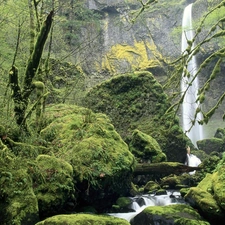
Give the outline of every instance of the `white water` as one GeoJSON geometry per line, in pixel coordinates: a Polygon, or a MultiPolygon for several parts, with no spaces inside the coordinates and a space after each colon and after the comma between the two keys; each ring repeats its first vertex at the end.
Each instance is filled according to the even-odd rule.
{"type": "MultiPolygon", "coordinates": [[[[181,88],[182,94],[188,88],[188,90],[185,96],[182,107],[182,122],[183,130],[187,135],[195,146],[196,146],[196,141],[201,140],[203,137],[202,125],[201,127],[196,120],[195,124],[190,131],[191,132],[187,132],[191,127],[192,126],[192,122],[194,119],[195,112],[199,104],[195,102],[197,98],[197,94],[199,86],[199,84],[198,77],[196,77],[191,86],[188,87],[188,85],[191,81],[193,77],[196,73],[197,69],[196,57],[192,56],[191,60],[189,61],[187,69],[190,74],[190,78],[182,76],[181,88]]],[[[184,53],[188,46],[187,41],[189,40],[193,41],[194,34],[192,26],[192,4],[189,4],[184,10],[182,24],[182,53],[184,53]]],[[[200,114],[198,114],[197,120],[201,120],[202,119],[200,114]]],[[[193,49],[193,44],[192,47],[193,49]]]]}
{"type": "Polygon", "coordinates": [[[167,191],[167,194],[163,195],[147,195],[139,196],[132,198],[133,201],[130,207],[127,208],[129,208],[135,211],[136,212],[120,213],[110,213],[107,215],[109,215],[120,218],[126,219],[128,222],[138,214],[143,211],[146,207],[155,206],[163,206],[172,204],[185,203],[181,197],[180,193],[178,192],[167,191]],[[171,196],[172,194],[172,198],[171,196]]]}
{"type": "MultiPolygon", "coordinates": [[[[191,167],[197,167],[201,164],[201,160],[196,156],[193,154],[187,154],[187,158],[185,164],[191,167]]],[[[195,170],[191,172],[188,173],[191,175],[195,174],[196,171],[195,170]]]]}

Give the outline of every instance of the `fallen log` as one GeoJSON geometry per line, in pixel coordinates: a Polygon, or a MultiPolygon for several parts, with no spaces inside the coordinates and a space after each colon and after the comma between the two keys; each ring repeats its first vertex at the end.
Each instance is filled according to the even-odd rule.
{"type": "Polygon", "coordinates": [[[137,164],[134,170],[134,175],[138,175],[155,174],[163,174],[167,175],[172,174],[177,174],[175,175],[181,174],[186,172],[187,173],[195,170],[199,170],[202,168],[198,167],[190,167],[181,163],[177,162],[162,162],[160,163],[156,163],[146,164],[148,163],[141,164],[137,164]]]}

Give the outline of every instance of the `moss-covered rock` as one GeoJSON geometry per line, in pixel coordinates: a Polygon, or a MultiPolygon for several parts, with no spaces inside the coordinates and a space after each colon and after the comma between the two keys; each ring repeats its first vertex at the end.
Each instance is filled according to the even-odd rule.
{"type": "Polygon", "coordinates": [[[125,213],[131,211],[129,208],[129,207],[132,203],[132,199],[129,197],[120,197],[116,200],[116,204],[113,205],[111,211],[114,212],[123,212],[125,213]]]}
{"type": "Polygon", "coordinates": [[[132,133],[136,129],[144,133],[149,135],[159,143],[160,147],[167,157],[169,161],[175,161],[184,162],[186,155],[186,150],[185,148],[187,139],[179,125],[179,119],[172,114],[165,114],[170,105],[170,103],[160,84],[156,80],[152,74],[148,72],[134,72],[136,73],[117,76],[91,89],[86,96],[83,104],[87,107],[92,109],[92,111],[106,113],[111,119],[113,124],[124,140],[128,143],[130,142],[132,133]]]}
{"type": "Polygon", "coordinates": [[[73,169],[71,165],[62,159],[56,158],[55,156],[43,155],[39,155],[36,160],[36,163],[32,165],[29,169],[31,175],[33,180],[34,191],[38,200],[39,208],[39,213],[42,219],[43,218],[54,215],[61,212],[65,210],[68,202],[74,202],[75,198],[75,192],[73,178],[73,169]]]}
{"type": "Polygon", "coordinates": [[[132,137],[129,147],[131,151],[141,163],[142,162],[156,163],[159,162],[166,161],[166,156],[162,151],[158,143],[155,139],[148,135],[138,130],[135,130],[132,135],[132,137]]]}
{"type": "Polygon", "coordinates": [[[135,160],[127,145],[116,131],[107,116],[103,114],[96,114],[88,109],[76,106],[57,105],[48,109],[46,113],[50,116],[45,120],[49,123],[41,132],[42,138],[48,142],[53,147],[53,151],[56,156],[62,158],[73,166],[74,178],[76,182],[76,187],[79,191],[78,198],[77,200],[81,206],[94,205],[99,211],[104,210],[115,201],[116,198],[120,196],[126,196],[130,190],[132,170],[134,166],[135,160]]]}
{"type": "Polygon", "coordinates": [[[215,138],[215,137],[213,138],[205,139],[197,141],[197,144],[198,148],[204,151],[208,154],[209,154],[214,151],[221,152],[225,151],[225,145],[224,140],[220,138],[215,138]]]}
{"type": "Polygon", "coordinates": [[[148,181],[144,187],[144,192],[147,193],[153,193],[159,190],[160,189],[160,185],[157,183],[153,181],[148,181]]]}
{"type": "Polygon", "coordinates": [[[174,204],[176,205],[160,206],[153,206],[145,208],[145,209],[131,220],[131,225],[150,224],[158,224],[169,225],[174,224],[178,225],[185,224],[192,224],[209,225],[209,223],[205,221],[204,220],[196,211],[189,206],[184,204],[174,204]]]}
{"type": "Polygon", "coordinates": [[[39,221],[38,201],[33,191],[32,185],[33,187],[32,181],[30,177],[27,172],[27,164],[25,160],[21,158],[13,156],[14,155],[5,149],[1,149],[0,164],[0,215],[0,224],[30,225],[32,225],[39,221]]]}
{"type": "Polygon", "coordinates": [[[37,225],[85,225],[89,224],[94,225],[129,225],[129,224],[126,220],[109,216],[98,215],[82,214],[75,214],[73,215],[59,215],[51,217],[47,219],[36,224],[37,225]]]}
{"type": "Polygon", "coordinates": [[[216,171],[213,175],[212,180],[212,187],[214,195],[214,197],[219,205],[224,211],[225,214],[225,153],[223,157],[223,158],[218,165],[216,171]]]}
{"type": "Polygon", "coordinates": [[[188,192],[185,196],[185,200],[193,207],[198,209],[202,216],[203,216],[209,221],[214,223],[212,224],[217,224],[223,221],[224,221],[225,215],[223,211],[217,202],[209,192],[202,189],[198,187],[191,187],[188,192]]]}

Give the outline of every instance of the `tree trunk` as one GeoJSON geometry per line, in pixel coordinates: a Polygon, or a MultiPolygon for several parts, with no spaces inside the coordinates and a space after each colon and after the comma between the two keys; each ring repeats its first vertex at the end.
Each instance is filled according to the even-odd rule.
{"type": "Polygon", "coordinates": [[[196,167],[190,167],[181,163],[175,162],[161,162],[161,163],[143,164],[137,164],[137,165],[134,170],[134,175],[138,175],[153,174],[163,174],[167,175],[171,174],[175,174],[177,175],[182,173],[189,172],[196,170],[200,170],[202,168],[196,167]]]}
{"type": "Polygon", "coordinates": [[[13,93],[13,100],[15,104],[14,111],[17,124],[21,127],[27,131],[26,120],[26,112],[29,100],[30,93],[34,90],[35,86],[34,84],[33,86],[33,78],[35,77],[40,61],[45,43],[47,39],[49,32],[50,31],[53,19],[53,12],[54,11],[50,12],[42,26],[42,27],[38,36],[37,39],[33,52],[31,55],[26,68],[24,80],[22,89],[19,87],[18,80],[18,71],[14,65],[12,67],[9,74],[10,74],[10,83],[13,93]]]}

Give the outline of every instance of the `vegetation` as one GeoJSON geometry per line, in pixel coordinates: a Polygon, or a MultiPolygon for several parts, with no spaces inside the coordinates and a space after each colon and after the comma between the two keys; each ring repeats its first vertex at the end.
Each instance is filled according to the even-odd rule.
{"type": "MultiPolygon", "coordinates": [[[[49,216],[59,213],[79,211],[91,211],[86,207],[90,207],[96,212],[105,212],[119,197],[129,195],[132,188],[131,179],[137,161],[126,143],[130,143],[130,148],[139,159],[147,158],[154,162],[159,162],[172,158],[178,161],[183,161],[187,139],[180,129],[178,118],[174,115],[182,102],[182,97],[177,104],[171,105],[161,86],[149,72],[135,72],[118,76],[96,87],[85,96],[85,72],[78,64],[84,60],[84,55],[81,50],[85,48],[95,57],[92,47],[92,42],[99,33],[99,20],[101,16],[86,8],[83,0],[75,1],[68,0],[64,1],[22,0],[17,4],[12,0],[0,0],[0,26],[1,30],[0,39],[1,52],[0,57],[1,88],[0,101],[1,110],[0,115],[0,206],[0,224],[25,225],[32,225],[49,216]],[[74,103],[84,104],[87,108],[75,106],[74,103]],[[84,39],[86,33],[96,35],[91,35],[84,39]],[[106,115],[101,113],[107,113],[110,119],[106,115]],[[99,113],[94,113],[92,109],[99,113]]],[[[128,224],[127,221],[106,216],[98,216],[82,214],[71,216],[57,216],[37,224],[67,223],[82,224],[90,220],[92,224],[99,224],[99,220],[104,224],[128,224]]],[[[191,57],[205,44],[224,35],[224,18],[220,18],[213,25],[205,38],[192,51],[188,48],[185,54],[174,63],[181,72],[191,57]]],[[[216,76],[223,61],[224,55],[224,46],[218,45],[219,49],[211,54],[201,65],[198,73],[213,60],[217,60],[215,67],[205,84],[199,91],[199,101],[201,105],[205,100],[205,93],[216,76]]],[[[224,161],[221,161],[213,177],[215,202],[224,209],[223,185],[218,182],[222,179],[224,161]]],[[[133,58],[123,50],[132,51],[136,54],[144,49],[143,42],[137,42],[135,48],[126,47],[118,45],[114,48],[116,57],[124,54],[132,63],[133,58]]],[[[138,65],[130,70],[144,69],[161,64],[158,60],[149,61],[145,54],[140,54],[137,60],[138,65]]],[[[215,13],[220,14],[225,5],[224,1],[206,15],[197,29],[196,37],[201,33],[201,29],[208,19],[215,22],[215,13]]],[[[202,109],[197,111],[204,115],[202,123],[207,123],[224,98],[223,94],[218,102],[209,112],[205,113],[202,109]]],[[[139,1],[142,7],[134,20],[155,1],[139,1]]],[[[165,86],[177,84],[178,75],[174,74],[165,86]]],[[[116,202],[122,206],[127,204],[127,198],[119,198],[122,202],[116,202]]],[[[218,162],[218,157],[214,157],[213,166],[218,162]]],[[[148,45],[149,49],[156,47],[148,45]]],[[[188,44],[193,45],[194,40],[188,44]]]]}

